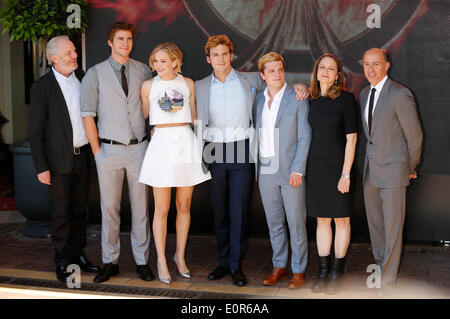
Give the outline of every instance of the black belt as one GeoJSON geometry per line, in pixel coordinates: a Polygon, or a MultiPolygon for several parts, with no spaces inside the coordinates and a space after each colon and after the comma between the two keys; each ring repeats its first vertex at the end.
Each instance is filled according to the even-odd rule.
{"type": "Polygon", "coordinates": [[[89,144],[86,144],[80,147],[77,147],[73,148],[73,151],[74,155],[80,155],[81,151],[82,151],[86,150],[89,146],[89,144]]]}
{"type": "Polygon", "coordinates": [[[138,139],[133,139],[127,144],[122,143],[114,140],[105,139],[101,139],[99,140],[103,143],[109,144],[124,145],[133,145],[141,143],[146,140],[145,136],[140,142],[138,139]]]}

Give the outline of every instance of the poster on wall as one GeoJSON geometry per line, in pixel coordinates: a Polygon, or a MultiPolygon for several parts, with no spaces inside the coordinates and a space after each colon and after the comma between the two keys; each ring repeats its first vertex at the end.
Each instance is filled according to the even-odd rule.
{"type": "Polygon", "coordinates": [[[286,77],[289,83],[309,83],[314,62],[324,52],[334,52],[344,63],[346,74],[346,86],[356,96],[367,83],[364,77],[361,63],[363,52],[372,47],[388,48],[392,58],[391,77],[411,89],[415,95],[425,134],[424,152],[421,173],[450,175],[450,126],[444,124],[450,122],[450,114],[447,109],[449,94],[442,83],[449,80],[449,66],[445,57],[448,47],[447,33],[449,21],[445,14],[448,10],[449,2],[444,0],[113,0],[89,0],[88,5],[89,25],[86,34],[86,54],[87,68],[109,57],[106,35],[109,26],[116,21],[128,21],[137,24],[139,32],[134,44],[132,56],[136,59],[148,64],[149,54],[158,43],[165,41],[175,42],[184,53],[183,74],[196,80],[209,74],[212,70],[206,61],[203,48],[209,35],[227,34],[235,45],[233,67],[242,71],[257,71],[257,59],[266,52],[275,51],[281,53],[287,61],[286,77]]]}

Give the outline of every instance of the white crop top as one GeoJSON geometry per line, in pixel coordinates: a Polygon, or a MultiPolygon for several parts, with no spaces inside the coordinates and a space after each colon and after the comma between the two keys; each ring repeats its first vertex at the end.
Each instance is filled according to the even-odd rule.
{"type": "Polygon", "coordinates": [[[160,76],[156,76],[153,80],[149,98],[150,106],[149,116],[150,118],[150,125],[178,123],[192,123],[192,119],[190,107],[190,92],[187,83],[182,75],[178,74],[175,79],[167,81],[160,78],[160,76]]]}

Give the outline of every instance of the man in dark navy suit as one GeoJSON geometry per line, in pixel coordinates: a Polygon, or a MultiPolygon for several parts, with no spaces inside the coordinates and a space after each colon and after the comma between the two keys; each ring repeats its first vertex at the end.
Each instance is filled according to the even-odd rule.
{"type": "Polygon", "coordinates": [[[90,263],[83,252],[86,242],[87,214],[89,179],[88,163],[90,154],[88,141],[82,123],[80,107],[80,95],[81,85],[80,81],[84,74],[78,67],[76,50],[73,44],[67,36],[57,36],[50,40],[47,47],[47,58],[53,69],[43,76],[32,85],[30,94],[31,98],[29,122],[29,139],[37,176],[40,182],[50,186],[52,225],[52,241],[55,251],[56,274],[59,281],[65,282],[70,274],[66,271],[69,264],[78,264],[82,270],[90,272],[98,272],[99,268],[90,263]]]}

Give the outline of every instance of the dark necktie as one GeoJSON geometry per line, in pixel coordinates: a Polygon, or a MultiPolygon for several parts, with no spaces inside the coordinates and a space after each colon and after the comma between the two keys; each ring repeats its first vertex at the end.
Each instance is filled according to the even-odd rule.
{"type": "Polygon", "coordinates": [[[369,106],[368,121],[369,135],[371,134],[372,124],[372,116],[374,105],[374,100],[376,88],[372,88],[370,97],[369,106]]]}
{"type": "Polygon", "coordinates": [[[121,69],[121,77],[122,87],[124,92],[127,97],[128,94],[128,88],[127,79],[125,73],[125,66],[123,65],[121,69]]]}

